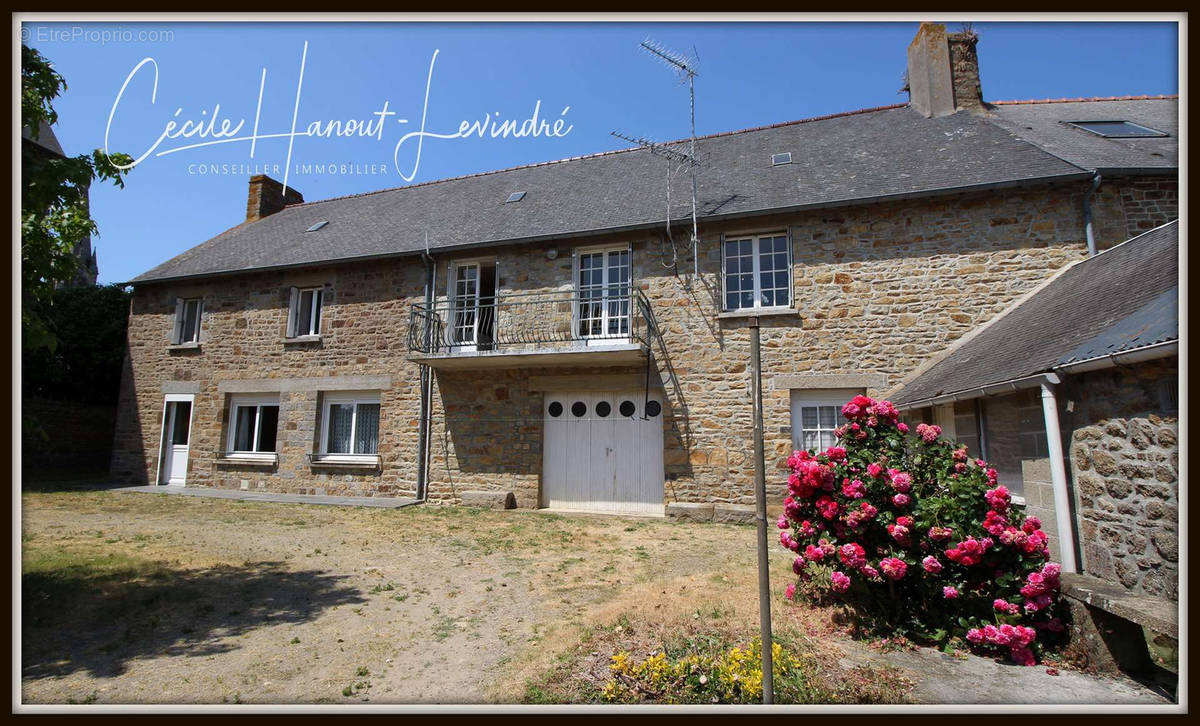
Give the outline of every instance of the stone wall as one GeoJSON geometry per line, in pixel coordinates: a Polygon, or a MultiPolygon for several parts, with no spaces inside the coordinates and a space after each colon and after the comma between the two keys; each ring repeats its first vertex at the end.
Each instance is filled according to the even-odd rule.
{"type": "Polygon", "coordinates": [[[1101,185],[1092,198],[1094,230],[1098,250],[1104,250],[1178,218],[1178,180],[1176,176],[1159,176],[1103,177],[1101,185]]]}
{"type": "MultiPolygon", "coordinates": [[[[573,290],[571,250],[594,245],[631,245],[633,280],[648,299],[663,332],[650,377],[665,390],[664,433],[667,501],[753,503],[748,319],[721,313],[721,235],[786,230],[792,240],[794,300],[792,312],[761,317],[768,478],[780,492],[791,445],[790,388],[772,381],[817,374],[874,376],[867,392],[878,395],[928,357],[990,318],[1062,266],[1085,255],[1082,218],[1083,182],[839,208],[702,226],[698,280],[690,282],[691,250],[680,246],[678,271],[663,267],[670,254],[658,233],[600,235],[586,239],[437,254],[439,296],[444,298],[448,265],[456,259],[487,257],[496,261],[499,294],[573,290]]],[[[418,257],[301,270],[237,275],[213,281],[140,285],[134,295],[113,472],[121,481],[145,481],[157,471],[164,387],[192,386],[196,396],[189,484],[299,492],[409,494],[415,490],[420,389],[418,366],[406,359],[409,307],[423,298],[424,270],[418,257]],[[320,471],[305,459],[313,449],[322,389],[358,377],[383,377],[380,450],[383,464],[379,473],[320,471]],[[280,461],[276,470],[215,463],[227,431],[228,381],[267,381],[281,392],[280,461]],[[288,286],[326,285],[321,341],[306,343],[284,342],[288,286]],[[200,348],[168,346],[176,296],[206,298],[200,348]]],[[[429,492],[431,499],[455,502],[462,490],[511,489],[523,506],[536,506],[540,496],[541,394],[526,385],[533,375],[595,373],[576,367],[539,370],[516,368],[436,373],[429,492]]]]}
{"type": "Polygon", "coordinates": [[[1178,413],[1164,390],[1165,382],[1178,380],[1177,358],[1120,368],[1091,372],[1069,379],[1068,394],[1076,409],[1064,415],[1064,426],[1070,425],[1069,468],[1074,484],[1083,570],[1088,573],[1118,583],[1133,591],[1178,600],[1178,488],[1179,484],[1178,413]]]}
{"type": "Polygon", "coordinates": [[[30,395],[21,399],[22,455],[22,475],[25,480],[43,480],[60,478],[103,477],[112,445],[117,407],[110,403],[86,403],[52,400],[30,395]]]}
{"type": "Polygon", "coordinates": [[[1119,185],[1126,222],[1126,236],[1131,238],[1178,218],[1178,182],[1176,178],[1148,177],[1126,179],[1119,185]]]}
{"type": "Polygon", "coordinates": [[[331,266],[323,269],[237,275],[217,281],[137,286],[134,296],[128,333],[129,343],[111,471],[114,478],[125,483],[150,483],[158,470],[164,392],[195,393],[187,479],[190,485],[311,493],[379,495],[411,494],[416,477],[419,370],[407,361],[407,315],[410,304],[422,296],[423,270],[420,264],[366,263],[331,266]],[[356,380],[381,394],[379,453],[383,461],[380,473],[338,471],[313,467],[305,457],[314,450],[321,391],[353,385],[356,380]],[[280,392],[279,461],[277,468],[216,463],[226,441],[230,382],[241,382],[243,391],[280,392]],[[284,340],[290,286],[325,286],[320,340],[308,342],[284,340]],[[205,297],[199,348],[169,345],[175,297],[205,297]]]}

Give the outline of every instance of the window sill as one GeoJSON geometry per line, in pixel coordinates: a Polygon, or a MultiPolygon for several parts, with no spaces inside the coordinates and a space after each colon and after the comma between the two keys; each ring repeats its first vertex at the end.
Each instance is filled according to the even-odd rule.
{"type": "Polygon", "coordinates": [[[1026,500],[1023,496],[1015,495],[1011,495],[1010,498],[1011,504],[1022,507],[1026,506],[1026,500]]]}
{"type": "Polygon", "coordinates": [[[193,341],[192,342],[173,344],[168,345],[167,349],[169,352],[174,351],[181,351],[198,350],[202,347],[199,341],[193,341]]]}
{"type": "Polygon", "coordinates": [[[314,468],[340,468],[377,470],[381,469],[381,459],[379,455],[320,454],[309,454],[310,466],[314,468]]]}
{"type": "Polygon", "coordinates": [[[319,334],[315,335],[310,335],[291,337],[290,338],[286,337],[282,340],[285,344],[290,343],[320,343],[323,337],[319,334]]]}
{"type": "Polygon", "coordinates": [[[718,312],[717,319],[739,319],[753,317],[782,316],[791,315],[798,315],[798,310],[789,306],[778,306],[774,307],[750,308],[729,311],[718,312]]]}
{"type": "Polygon", "coordinates": [[[217,458],[216,463],[230,465],[263,466],[275,466],[278,462],[278,453],[223,452],[217,458]]]}

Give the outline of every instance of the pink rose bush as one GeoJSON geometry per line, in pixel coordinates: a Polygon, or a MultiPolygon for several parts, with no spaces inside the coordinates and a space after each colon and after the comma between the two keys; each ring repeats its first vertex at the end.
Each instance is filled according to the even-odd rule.
{"type": "MultiPolygon", "coordinates": [[[[1036,517],[1024,517],[994,469],[981,459],[971,460],[965,447],[942,439],[940,427],[918,423],[912,436],[892,403],[858,395],[841,407],[846,422],[834,430],[838,444],[824,451],[796,451],[787,459],[790,474],[783,515],[778,522],[781,545],[797,554],[793,567],[800,581],[844,599],[868,629],[886,635],[900,634],[944,646],[962,639],[974,650],[1005,655],[1018,663],[1033,665],[1041,649],[1061,638],[1066,628],[1056,615],[1060,567],[1048,559],[1047,539],[1036,517]]],[[[804,591],[790,583],[788,599],[800,598],[804,591]]]]}

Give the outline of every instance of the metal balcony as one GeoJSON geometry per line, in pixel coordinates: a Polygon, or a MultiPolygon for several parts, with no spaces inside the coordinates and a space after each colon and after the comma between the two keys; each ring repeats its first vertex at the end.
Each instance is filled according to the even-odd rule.
{"type": "Polygon", "coordinates": [[[444,369],[503,367],[584,365],[624,365],[644,362],[657,331],[650,305],[641,291],[624,289],[581,292],[500,294],[469,301],[445,301],[413,304],[410,314],[408,337],[409,360],[444,369]]]}

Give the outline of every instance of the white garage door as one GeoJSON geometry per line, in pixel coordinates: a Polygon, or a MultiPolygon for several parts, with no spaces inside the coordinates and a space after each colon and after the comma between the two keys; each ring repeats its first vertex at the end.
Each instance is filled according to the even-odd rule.
{"type": "Polygon", "coordinates": [[[545,439],[543,454],[543,492],[547,506],[554,508],[604,512],[662,514],[664,485],[663,448],[663,408],[661,394],[651,394],[648,400],[644,391],[611,392],[547,393],[544,398],[545,439]]]}

